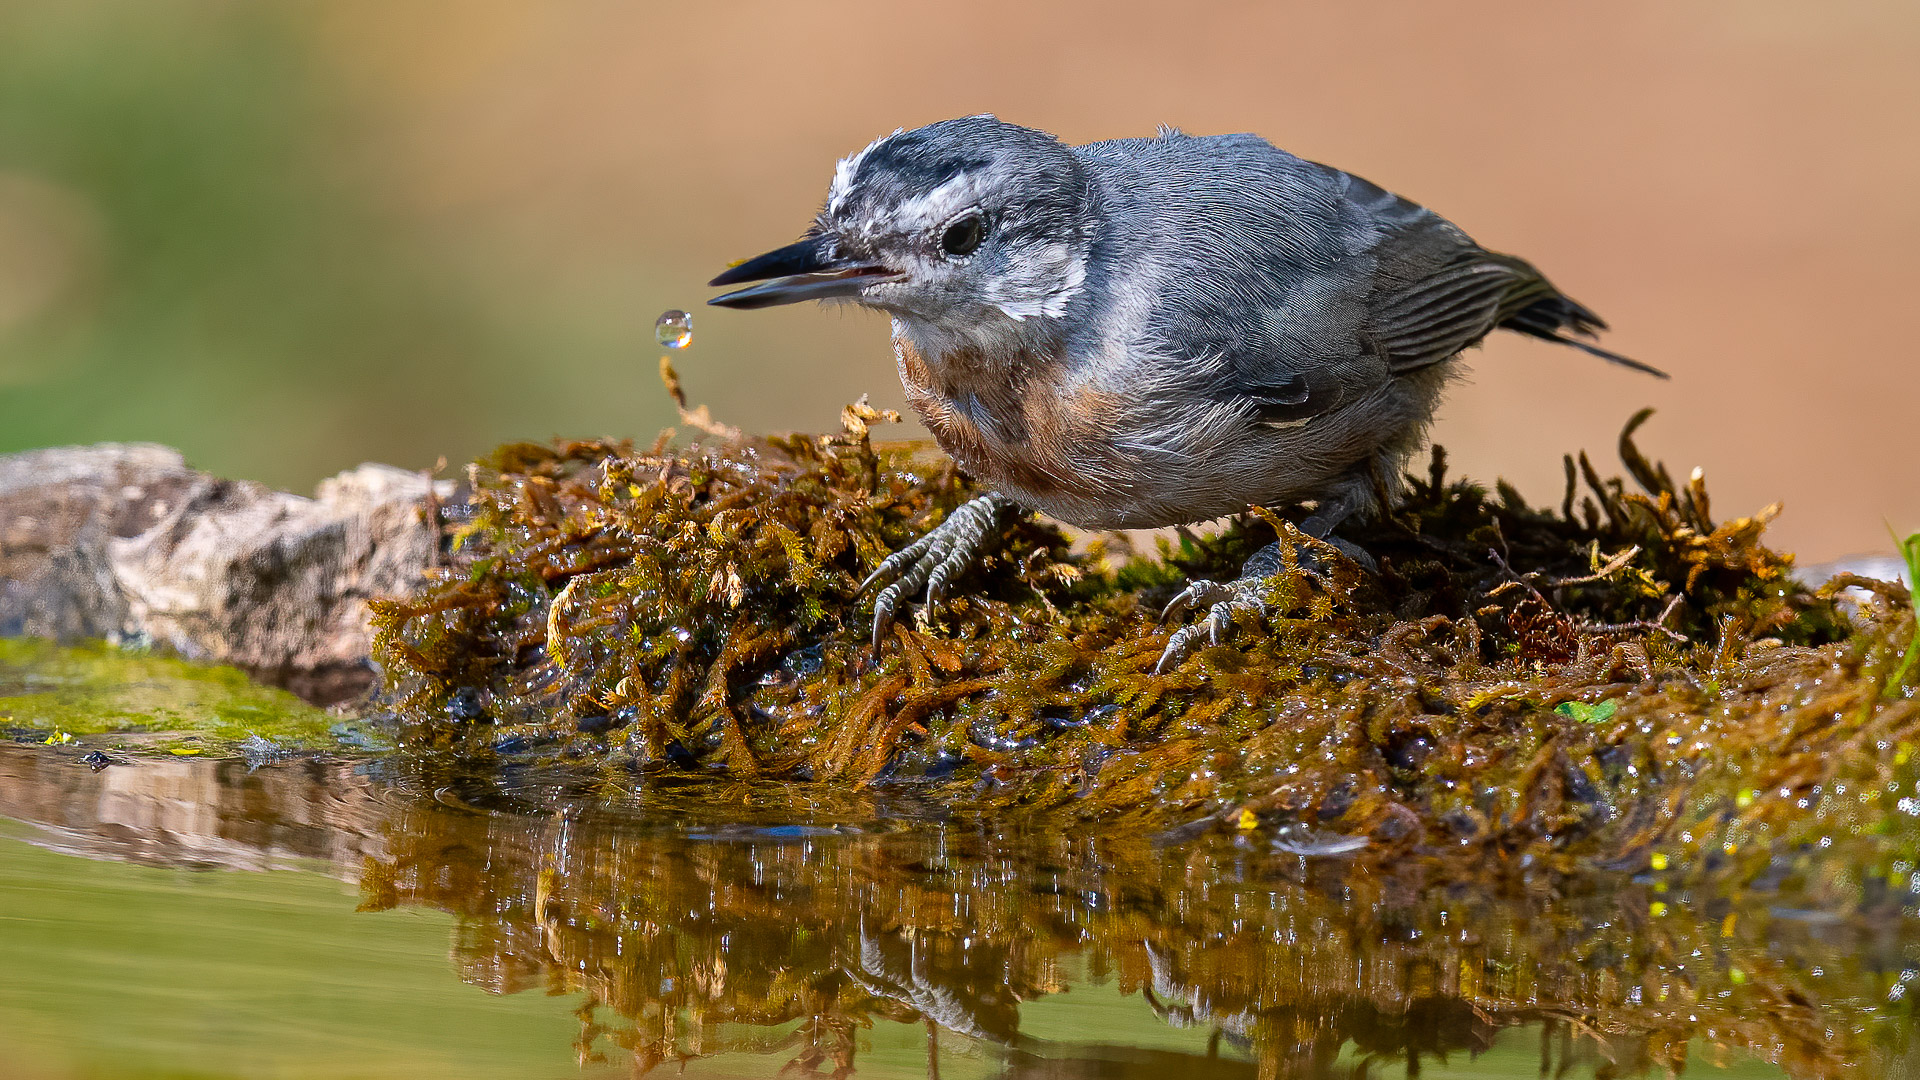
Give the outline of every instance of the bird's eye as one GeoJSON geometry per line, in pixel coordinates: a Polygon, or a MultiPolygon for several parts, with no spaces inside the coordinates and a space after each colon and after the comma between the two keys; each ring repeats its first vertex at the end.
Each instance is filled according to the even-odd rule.
{"type": "Polygon", "coordinates": [[[978,248],[984,237],[986,227],[984,217],[977,211],[969,211],[945,227],[940,242],[941,250],[948,257],[957,258],[969,255],[978,248]]]}

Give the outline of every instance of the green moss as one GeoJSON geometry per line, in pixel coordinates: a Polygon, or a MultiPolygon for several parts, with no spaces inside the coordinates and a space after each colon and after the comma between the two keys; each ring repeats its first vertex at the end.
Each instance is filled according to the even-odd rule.
{"type": "Polygon", "coordinates": [[[254,684],[242,671],[116,648],[100,643],[68,647],[31,639],[0,638],[0,731],[10,730],[17,736],[65,743],[71,737],[118,736],[103,741],[124,745],[152,745],[179,751],[224,752],[256,735],[290,749],[335,745],[328,731],[335,719],[284,691],[254,684]]]}
{"type": "MultiPolygon", "coordinates": [[[[1916,661],[1920,659],[1920,624],[1917,624],[1912,638],[1894,671],[1887,679],[1885,692],[1890,697],[1902,693],[1909,684],[1909,680],[1916,672],[1916,661]]],[[[1914,533],[1898,543],[1902,559],[1905,564],[1908,581],[1920,584],[1920,533],[1914,533]]],[[[1908,596],[1908,607],[1913,608],[1912,596],[1908,596]]]]}
{"type": "Polygon", "coordinates": [[[1913,624],[1903,589],[1868,604],[1858,622],[1790,577],[1791,559],[1760,542],[1774,509],[1718,524],[1698,475],[1682,486],[1636,448],[1630,422],[1619,446],[1631,482],[1602,477],[1585,455],[1567,461],[1568,488],[1558,510],[1529,507],[1513,490],[1448,480],[1439,452],[1394,514],[1352,537],[1380,559],[1380,574],[1364,575],[1287,524],[1292,508],[1253,512],[1213,538],[1184,537],[1156,565],[1074,556],[1059,530],[1027,520],[920,625],[899,625],[877,655],[867,642],[871,612],[856,586],[873,566],[975,493],[946,463],[870,443],[871,410],[850,409],[841,435],[716,440],[683,448],[592,442],[507,446],[473,468],[472,515],[449,527],[460,560],[421,596],[377,607],[378,649],[405,744],[486,762],[501,748],[583,758],[623,775],[685,772],[859,785],[914,783],[973,806],[1054,809],[1157,826],[1314,828],[1365,839],[1378,858],[1630,862],[1670,848],[1678,864],[1704,874],[1820,873],[1796,860],[1843,843],[1859,867],[1889,865],[1920,852],[1920,817],[1893,810],[1917,778],[1895,747],[1920,741],[1920,712],[1906,696],[1882,697],[1913,624]],[[1227,577],[1277,530],[1332,569],[1316,575],[1290,563],[1268,583],[1278,616],[1160,676],[1152,671],[1168,635],[1154,615],[1185,576],[1227,577]]]}

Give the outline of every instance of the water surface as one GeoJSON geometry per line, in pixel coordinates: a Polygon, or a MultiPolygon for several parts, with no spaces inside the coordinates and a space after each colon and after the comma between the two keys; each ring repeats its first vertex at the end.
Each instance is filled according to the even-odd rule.
{"type": "Polygon", "coordinates": [[[540,1077],[544,1076],[1341,1077],[1916,1076],[1909,991],[1920,971],[1920,934],[1901,916],[1797,910],[1769,894],[1698,898],[1653,878],[1547,883],[1512,867],[1470,887],[1345,873],[1338,857],[1306,858],[1246,837],[1123,836],[967,819],[912,798],[866,799],[733,785],[603,789],[543,773],[468,782],[376,762],[143,760],[95,772],[64,748],[0,746],[0,979],[0,1058],[6,1077],[540,1077]]]}

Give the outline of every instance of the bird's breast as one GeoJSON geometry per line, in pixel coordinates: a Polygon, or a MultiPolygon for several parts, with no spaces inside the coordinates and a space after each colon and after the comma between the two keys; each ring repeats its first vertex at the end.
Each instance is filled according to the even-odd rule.
{"type": "Polygon", "coordinates": [[[1114,427],[1125,403],[1090,386],[1076,384],[1059,352],[1037,352],[1015,357],[976,355],[965,349],[951,349],[929,357],[905,334],[895,336],[896,355],[906,397],[944,450],[970,475],[1029,505],[1051,510],[1055,505],[1100,497],[1105,459],[1112,454],[1114,427]]]}
{"type": "Polygon", "coordinates": [[[1084,528],[1149,528],[1204,520],[1301,497],[1312,497],[1392,439],[1415,438],[1432,406],[1373,399],[1301,428],[1273,429],[1233,402],[1208,402],[1180,384],[1147,375],[1101,383],[1085,376],[1086,365],[1060,351],[988,356],[950,347],[933,356],[904,334],[895,336],[897,361],[907,397],[942,447],[970,476],[1029,507],[1084,528]]]}

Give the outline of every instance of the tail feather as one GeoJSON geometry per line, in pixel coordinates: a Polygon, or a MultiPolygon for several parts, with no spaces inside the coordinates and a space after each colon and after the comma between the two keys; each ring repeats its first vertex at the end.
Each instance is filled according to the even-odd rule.
{"type": "Polygon", "coordinates": [[[1556,292],[1529,304],[1499,323],[1503,328],[1552,342],[1573,347],[1604,360],[1664,379],[1671,377],[1666,372],[1634,359],[1567,336],[1569,332],[1591,338],[1607,328],[1607,324],[1595,313],[1569,298],[1556,292]]]}

